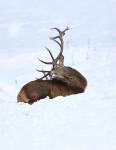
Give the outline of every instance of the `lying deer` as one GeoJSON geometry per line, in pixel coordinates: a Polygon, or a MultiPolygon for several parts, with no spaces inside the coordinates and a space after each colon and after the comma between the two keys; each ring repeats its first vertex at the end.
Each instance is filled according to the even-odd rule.
{"type": "Polygon", "coordinates": [[[52,59],[52,61],[50,62],[46,62],[42,60],[39,59],[42,63],[47,64],[51,64],[52,66],[51,70],[49,71],[38,70],[36,71],[41,72],[44,74],[41,78],[30,82],[23,86],[17,97],[18,102],[23,102],[31,104],[35,102],[48,96],[50,99],[54,98],[58,96],[65,96],[73,94],[83,93],[87,84],[87,80],[85,78],[81,73],[74,69],[70,67],[64,66],[64,60],[63,51],[64,45],[63,36],[64,36],[66,31],[69,30],[68,26],[65,30],[61,31],[61,30],[57,28],[52,28],[54,29],[60,34],[50,39],[52,40],[58,44],[60,48],[60,51],[57,57],[55,59],[53,56],[50,50],[47,48],[46,49],[49,53],[52,59]]]}

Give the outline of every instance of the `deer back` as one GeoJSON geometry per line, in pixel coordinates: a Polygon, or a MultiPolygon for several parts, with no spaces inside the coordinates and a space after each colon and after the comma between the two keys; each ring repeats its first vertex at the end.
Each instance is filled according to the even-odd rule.
{"type": "Polygon", "coordinates": [[[62,66],[64,67],[58,67],[53,71],[53,75],[55,79],[65,82],[69,87],[73,89],[77,89],[78,90],[79,88],[84,91],[84,90],[87,85],[87,81],[85,77],[78,71],[70,67],[62,66]]]}

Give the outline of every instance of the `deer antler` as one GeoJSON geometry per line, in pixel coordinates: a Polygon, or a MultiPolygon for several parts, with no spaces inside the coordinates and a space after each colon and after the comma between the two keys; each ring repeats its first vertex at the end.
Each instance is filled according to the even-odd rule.
{"type": "Polygon", "coordinates": [[[44,72],[44,76],[41,78],[40,79],[46,78],[48,75],[51,79],[51,75],[52,73],[51,72],[56,68],[60,66],[64,66],[64,57],[62,53],[63,53],[64,44],[63,37],[64,36],[66,31],[70,29],[67,27],[62,31],[58,28],[51,28],[55,30],[60,34],[58,36],[52,37],[50,39],[57,43],[59,45],[60,49],[60,51],[57,57],[55,59],[53,56],[51,52],[48,48],[45,48],[49,53],[52,59],[52,61],[51,62],[47,62],[40,59],[38,60],[45,64],[52,64],[53,65],[51,71],[45,71],[38,70],[38,71],[43,73],[44,72]]]}

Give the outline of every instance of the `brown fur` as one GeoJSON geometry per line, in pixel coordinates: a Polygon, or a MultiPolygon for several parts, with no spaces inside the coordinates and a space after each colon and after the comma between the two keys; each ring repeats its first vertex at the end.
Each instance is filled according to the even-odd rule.
{"type": "Polygon", "coordinates": [[[58,96],[65,96],[73,94],[81,93],[85,91],[84,90],[85,88],[78,87],[77,89],[77,87],[75,88],[71,87],[64,82],[54,79],[52,80],[43,80],[37,79],[39,80],[35,80],[30,82],[23,86],[17,97],[18,102],[23,102],[31,104],[37,101],[38,100],[42,99],[48,96],[51,99],[58,96]]]}

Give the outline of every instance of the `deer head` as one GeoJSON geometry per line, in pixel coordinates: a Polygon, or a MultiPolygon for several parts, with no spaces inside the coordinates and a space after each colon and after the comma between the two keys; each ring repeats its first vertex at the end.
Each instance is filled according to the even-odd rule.
{"type": "Polygon", "coordinates": [[[52,65],[51,70],[47,71],[41,70],[37,70],[38,72],[42,72],[43,74],[43,76],[39,79],[32,81],[23,86],[19,93],[17,97],[18,102],[23,102],[31,104],[36,101],[44,98],[48,96],[51,99],[58,96],[65,96],[84,92],[85,88],[87,84],[87,80],[85,78],[81,73],[74,69],[70,67],[64,66],[64,60],[63,51],[64,45],[63,36],[64,36],[66,31],[70,29],[68,27],[61,31],[60,29],[56,28],[51,28],[54,29],[58,32],[59,35],[51,38],[49,38],[58,44],[60,48],[60,51],[57,57],[55,59],[54,56],[52,54],[51,50],[47,48],[46,49],[49,53],[52,59],[52,61],[51,62],[47,62],[40,59],[39,60],[43,63],[48,65],[50,64],[52,65]]]}

